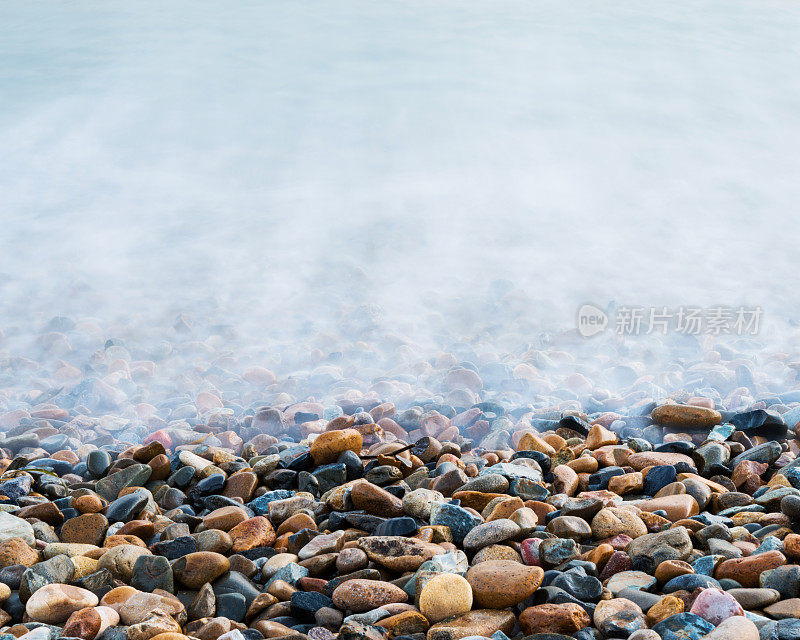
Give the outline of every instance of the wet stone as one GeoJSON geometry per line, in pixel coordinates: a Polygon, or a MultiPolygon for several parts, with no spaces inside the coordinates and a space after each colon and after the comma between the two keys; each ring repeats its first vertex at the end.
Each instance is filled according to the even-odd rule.
{"type": "Polygon", "coordinates": [[[699,616],[691,613],[680,613],[669,617],[653,626],[653,630],[661,636],[662,640],[697,640],[707,634],[714,630],[714,626],[699,616]]]}
{"type": "Polygon", "coordinates": [[[146,592],[152,592],[157,589],[173,592],[174,588],[172,568],[168,559],[164,556],[150,555],[142,555],[136,559],[131,576],[131,586],[146,592]]]}
{"type": "Polygon", "coordinates": [[[130,494],[120,497],[109,504],[106,511],[106,517],[110,523],[119,522],[128,522],[136,518],[148,502],[148,497],[146,493],[141,493],[135,492],[130,494]]]}

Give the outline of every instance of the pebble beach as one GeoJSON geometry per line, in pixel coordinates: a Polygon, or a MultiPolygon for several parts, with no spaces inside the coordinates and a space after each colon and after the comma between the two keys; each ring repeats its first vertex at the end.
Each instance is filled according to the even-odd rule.
{"type": "MultiPolygon", "coordinates": [[[[584,640],[792,640],[800,635],[800,396],[797,373],[800,354],[753,337],[670,336],[637,343],[608,334],[586,341],[573,329],[539,336],[537,344],[512,339],[455,341],[438,352],[361,325],[361,340],[314,334],[288,345],[231,349],[237,337],[217,322],[183,313],[150,330],[148,341],[115,337],[100,319],[62,316],[47,318],[32,337],[9,324],[0,343],[0,589],[1,640],[75,638],[111,640],[232,640],[289,637],[299,640],[450,640],[471,639],[584,640]]],[[[367,315],[365,308],[340,315],[367,315]]]]}
{"type": "Polygon", "coordinates": [[[790,4],[728,0],[724,3],[494,0],[197,3],[185,0],[87,3],[0,2],[0,590],[1,640],[800,640],[800,299],[796,295],[800,145],[800,11],[790,4]]]}

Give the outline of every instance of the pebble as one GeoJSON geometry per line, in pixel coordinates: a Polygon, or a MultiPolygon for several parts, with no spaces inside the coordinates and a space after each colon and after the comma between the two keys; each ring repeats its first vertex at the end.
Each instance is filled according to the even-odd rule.
{"type": "Polygon", "coordinates": [[[702,618],[692,613],[678,613],[667,618],[657,623],[653,627],[653,631],[657,632],[663,640],[697,640],[707,634],[714,630],[714,626],[702,618]]]}
{"type": "Polygon", "coordinates": [[[26,542],[28,545],[33,546],[35,542],[33,527],[26,521],[5,511],[0,511],[0,542],[6,541],[15,538],[19,538],[26,542]]]}
{"type": "MultiPolygon", "coordinates": [[[[506,634],[511,633],[516,623],[516,618],[513,612],[487,609],[477,609],[455,618],[437,623],[431,626],[427,634],[427,640],[455,640],[475,636],[486,638],[495,637],[495,634],[501,633],[506,634]]],[[[498,640],[502,640],[503,636],[499,636],[498,640]]]]}
{"type": "Polygon", "coordinates": [[[340,584],[333,592],[331,596],[334,604],[340,609],[357,612],[368,611],[392,603],[405,602],[408,597],[406,593],[398,587],[389,583],[373,580],[353,579],[340,584]]]}
{"type": "Polygon", "coordinates": [[[228,558],[218,553],[212,552],[193,552],[179,558],[172,564],[173,574],[176,580],[190,589],[199,589],[203,584],[212,582],[226,572],[230,566],[228,558]]]}
{"type": "Polygon", "coordinates": [[[95,607],[99,602],[98,596],[90,591],[75,586],[62,584],[50,584],[42,587],[34,592],[28,600],[25,606],[25,611],[31,620],[48,624],[59,624],[64,622],[75,612],[88,607],[95,607]]]}
{"type": "Polygon", "coordinates": [[[470,529],[468,533],[464,536],[462,543],[465,549],[474,551],[478,549],[510,539],[519,533],[520,529],[514,522],[508,519],[498,519],[488,523],[478,525],[470,529]]]}
{"type": "Polygon", "coordinates": [[[588,614],[580,605],[570,603],[562,604],[543,604],[526,608],[520,615],[519,624],[527,636],[535,633],[554,633],[570,635],[590,625],[591,620],[588,614]]]}
{"type": "Polygon", "coordinates": [[[743,616],[734,616],[724,620],[712,631],[703,637],[703,640],[758,640],[760,637],[759,630],[755,623],[743,616]]]}
{"type": "Polygon", "coordinates": [[[430,624],[434,624],[450,617],[463,615],[472,609],[473,599],[473,593],[471,585],[465,578],[453,573],[442,573],[432,577],[425,582],[420,591],[417,600],[417,605],[420,611],[430,624]]]}
{"type": "Polygon", "coordinates": [[[475,602],[480,608],[495,609],[505,609],[520,603],[532,596],[541,584],[544,578],[544,569],[534,566],[528,567],[516,561],[510,560],[488,560],[471,567],[466,574],[466,579],[471,587],[475,602]]]}
{"type": "Polygon", "coordinates": [[[744,610],[738,601],[731,595],[719,589],[713,588],[706,588],[701,590],[691,607],[690,612],[699,616],[705,620],[716,626],[725,619],[734,616],[744,616],[744,610]]]}
{"type": "Polygon", "coordinates": [[[646,526],[642,520],[632,510],[613,507],[608,507],[600,510],[591,521],[591,534],[597,539],[601,539],[610,538],[623,533],[631,538],[636,538],[647,535],[648,531],[646,526]]]}

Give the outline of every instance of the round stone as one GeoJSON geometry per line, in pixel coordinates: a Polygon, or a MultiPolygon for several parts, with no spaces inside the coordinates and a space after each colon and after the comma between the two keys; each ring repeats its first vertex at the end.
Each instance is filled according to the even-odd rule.
{"type": "Polygon", "coordinates": [[[463,545],[465,549],[475,550],[510,539],[519,533],[520,529],[514,522],[508,519],[500,519],[478,525],[470,530],[463,539],[463,545]]]}
{"type": "Polygon", "coordinates": [[[472,588],[472,592],[476,603],[479,607],[493,609],[504,609],[515,605],[531,596],[540,586],[544,577],[544,572],[542,568],[534,566],[528,566],[512,560],[487,560],[470,568],[466,575],[466,579],[472,588]]]}
{"type": "Polygon", "coordinates": [[[191,589],[198,589],[207,582],[212,582],[226,572],[230,566],[229,559],[219,553],[211,552],[193,552],[179,558],[172,565],[174,577],[182,584],[191,589]]]}
{"type": "Polygon", "coordinates": [[[159,589],[170,592],[174,591],[172,568],[169,561],[166,557],[153,555],[140,555],[135,561],[131,577],[131,586],[145,592],[152,592],[156,589],[159,589]]]}
{"type": "Polygon", "coordinates": [[[577,541],[586,540],[592,537],[592,531],[588,523],[582,518],[575,516],[561,516],[551,519],[546,526],[546,530],[559,538],[569,538],[577,541]]]}
{"type": "Polygon", "coordinates": [[[454,573],[442,573],[434,576],[425,582],[419,594],[418,603],[420,611],[431,624],[436,623],[449,617],[461,615],[471,610],[473,601],[473,592],[469,582],[464,578],[454,573]]]}
{"type": "Polygon", "coordinates": [[[601,540],[621,534],[625,534],[634,539],[647,534],[647,528],[642,520],[630,509],[612,507],[608,507],[600,510],[593,518],[591,524],[591,532],[595,539],[601,540]]]}
{"type": "Polygon", "coordinates": [[[62,584],[50,584],[38,589],[28,600],[25,607],[26,612],[32,621],[50,624],[63,624],[74,612],[87,607],[95,607],[99,601],[97,596],[90,591],[75,586],[62,584]]]}
{"type": "Polygon", "coordinates": [[[577,604],[570,603],[562,604],[545,604],[529,607],[522,612],[519,619],[519,624],[526,635],[537,633],[553,633],[571,635],[590,625],[591,621],[589,616],[583,608],[577,604]]]}
{"type": "Polygon", "coordinates": [[[110,549],[103,554],[98,562],[98,569],[106,569],[111,572],[113,577],[125,583],[130,583],[132,572],[137,559],[142,555],[149,555],[150,551],[146,548],[137,545],[125,544],[121,544],[110,549]]]}
{"type": "Polygon", "coordinates": [[[735,598],[728,593],[716,588],[708,588],[701,591],[695,600],[689,612],[696,614],[713,625],[717,625],[726,619],[732,616],[743,616],[744,612],[743,608],[735,598]]]}
{"type": "Polygon", "coordinates": [[[363,442],[361,434],[356,429],[343,429],[341,430],[328,431],[319,435],[312,444],[310,450],[315,464],[319,465],[324,464],[332,463],[336,461],[342,453],[349,450],[357,454],[361,452],[363,442]]]}
{"type": "Polygon", "coordinates": [[[689,563],[679,560],[667,560],[660,563],[656,569],[655,574],[656,579],[661,583],[665,583],[678,576],[695,572],[693,567],[689,563]]]}
{"type": "Polygon", "coordinates": [[[357,579],[351,579],[337,586],[332,595],[333,602],[339,609],[360,612],[368,611],[392,603],[399,603],[406,602],[408,597],[404,591],[395,585],[377,580],[357,579]]]}

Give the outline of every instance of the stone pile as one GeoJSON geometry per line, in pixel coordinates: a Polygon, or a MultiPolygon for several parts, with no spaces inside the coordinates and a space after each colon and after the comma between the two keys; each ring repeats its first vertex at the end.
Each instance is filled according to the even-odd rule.
{"type": "Polygon", "coordinates": [[[233,640],[287,637],[297,640],[458,640],[462,638],[577,640],[797,640],[800,636],[800,411],[795,393],[767,397],[743,410],[726,410],[702,395],[663,402],[643,400],[622,411],[538,410],[486,401],[462,408],[429,401],[398,411],[394,403],[264,406],[247,413],[225,412],[225,398],[206,392],[195,400],[205,419],[151,425],[139,444],[127,442],[99,422],[88,421],[79,404],[67,407],[45,401],[0,413],[5,434],[0,443],[0,640],[75,638],[111,640],[233,640]]]}

